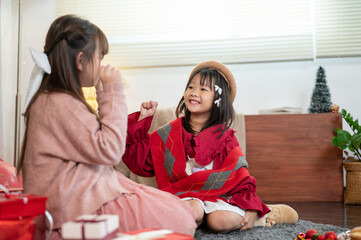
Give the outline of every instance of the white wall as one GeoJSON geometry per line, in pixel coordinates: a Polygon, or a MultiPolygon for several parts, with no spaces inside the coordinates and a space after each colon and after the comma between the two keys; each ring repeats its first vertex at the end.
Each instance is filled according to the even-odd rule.
{"type": "MultiPolygon", "coordinates": [[[[0,65],[1,92],[0,111],[2,115],[0,127],[0,157],[9,163],[13,163],[14,157],[15,110],[15,103],[17,88],[17,78],[18,34],[18,21],[19,1],[13,0],[0,0],[0,25],[1,35],[0,48],[1,52],[0,65]]],[[[21,71],[20,76],[21,82],[20,86],[21,100],[23,106],[30,74],[33,67],[33,63],[29,51],[30,46],[39,50],[43,49],[46,34],[49,27],[55,16],[55,0],[30,0],[28,1],[22,1],[22,22],[23,26],[22,30],[22,39],[20,60],[21,64],[21,71]]],[[[20,133],[23,134],[24,126],[24,119],[21,117],[21,126],[20,133]]]]}
{"type": "Polygon", "coordinates": [[[16,84],[17,76],[17,29],[18,24],[17,5],[16,1],[2,0],[0,2],[0,89],[1,93],[0,102],[0,158],[8,162],[12,162],[13,160],[14,147],[15,115],[16,84]]]}
{"type": "MultiPolygon", "coordinates": [[[[314,61],[274,63],[242,64],[228,65],[228,66],[235,76],[237,84],[237,95],[234,104],[235,110],[240,113],[249,114],[258,114],[259,110],[263,109],[287,106],[294,107],[301,107],[306,114],[310,103],[311,97],[315,83],[317,70],[319,66],[323,66],[326,72],[326,79],[330,90],[332,102],[337,104],[351,112],[356,117],[361,118],[361,109],[360,105],[361,99],[361,58],[342,58],[338,59],[322,59],[314,61]]],[[[159,107],[167,107],[176,106],[181,97],[190,73],[194,66],[189,67],[156,68],[144,69],[123,70],[122,74],[127,84],[127,98],[130,112],[137,111],[142,101],[153,99],[159,101],[159,107]]]]}

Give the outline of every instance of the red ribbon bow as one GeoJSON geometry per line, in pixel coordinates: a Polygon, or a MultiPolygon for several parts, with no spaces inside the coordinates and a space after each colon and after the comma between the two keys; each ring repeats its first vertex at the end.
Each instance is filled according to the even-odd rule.
{"type": "Polygon", "coordinates": [[[82,234],[82,240],[86,240],[85,235],[85,224],[88,223],[92,223],[105,222],[106,230],[107,233],[109,233],[108,225],[107,224],[106,219],[96,219],[96,218],[101,215],[97,215],[92,219],[78,219],[74,221],[77,222],[82,223],[82,230],[81,228],[82,234]]]}

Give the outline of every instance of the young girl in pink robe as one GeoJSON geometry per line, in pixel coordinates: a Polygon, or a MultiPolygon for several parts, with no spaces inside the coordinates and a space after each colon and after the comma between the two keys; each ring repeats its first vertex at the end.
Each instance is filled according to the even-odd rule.
{"type": "Polygon", "coordinates": [[[23,174],[23,184],[25,192],[37,195],[47,196],[47,208],[54,220],[54,229],[51,239],[60,239],[62,224],[84,214],[119,214],[120,231],[122,232],[152,228],[170,229],[176,232],[193,235],[197,226],[195,222],[195,213],[189,205],[171,194],[152,188],[136,184],[113,169],[120,161],[125,149],[127,122],[127,106],[119,71],[110,66],[101,65],[102,58],[108,51],[108,42],[103,32],[96,26],[88,21],[72,15],[58,17],[51,25],[46,38],[44,53],[38,53],[44,57],[38,63],[40,68],[44,68],[44,62],[49,68],[42,78],[40,86],[31,100],[25,112],[26,128],[23,146],[18,168],[23,174]],[[97,90],[98,112],[94,111],[86,101],[81,88],[95,86],[97,90]]]}

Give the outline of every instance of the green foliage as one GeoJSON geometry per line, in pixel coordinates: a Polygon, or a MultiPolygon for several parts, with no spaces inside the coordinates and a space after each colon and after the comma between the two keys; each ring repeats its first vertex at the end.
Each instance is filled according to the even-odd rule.
{"type": "MultiPolygon", "coordinates": [[[[360,148],[361,142],[361,127],[359,124],[358,118],[354,120],[350,113],[349,113],[344,109],[342,109],[340,113],[342,117],[347,123],[349,125],[353,132],[351,133],[345,130],[339,129],[340,128],[336,128],[333,130],[337,133],[337,137],[333,137],[333,144],[342,150],[346,150],[348,149],[350,151],[357,157],[358,161],[361,161],[361,146],[360,148]]],[[[347,156],[348,156],[347,152],[345,152],[347,156]]]]}

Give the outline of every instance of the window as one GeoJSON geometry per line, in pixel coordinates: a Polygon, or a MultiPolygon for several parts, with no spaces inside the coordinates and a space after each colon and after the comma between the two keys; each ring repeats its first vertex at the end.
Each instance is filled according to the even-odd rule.
{"type": "Polygon", "coordinates": [[[338,57],[361,56],[361,1],[357,0],[316,0],[316,14],[315,18],[316,26],[316,54],[318,58],[329,57],[338,57]]]}
{"type": "Polygon", "coordinates": [[[272,1],[264,0],[185,0],[179,1],[157,0],[148,1],[144,0],[105,0],[101,1],[91,0],[68,1],[60,0],[57,3],[57,16],[72,13],[77,14],[88,19],[98,25],[106,34],[110,43],[110,54],[104,59],[110,63],[121,68],[138,68],[160,66],[194,65],[205,60],[216,60],[227,63],[310,60],[320,57],[348,56],[361,55],[360,37],[361,21],[359,14],[361,7],[357,0],[276,0],[272,1]]]}

